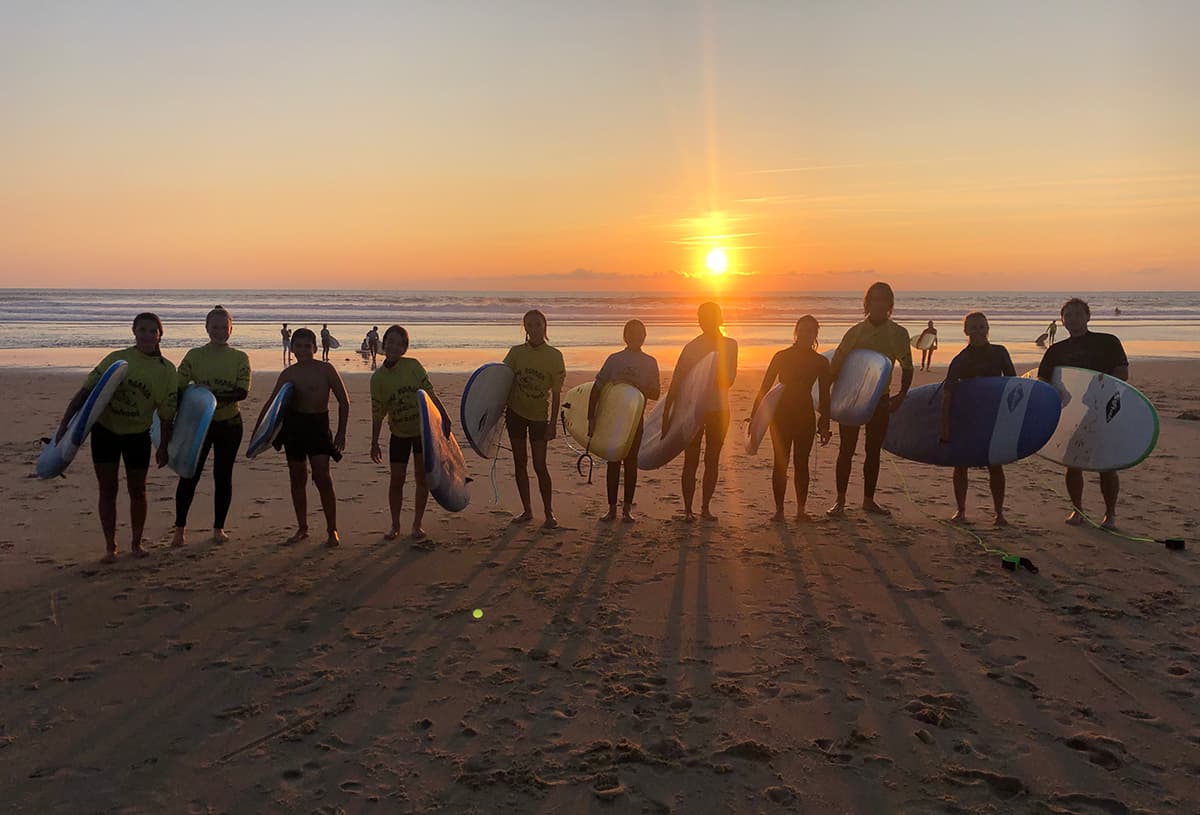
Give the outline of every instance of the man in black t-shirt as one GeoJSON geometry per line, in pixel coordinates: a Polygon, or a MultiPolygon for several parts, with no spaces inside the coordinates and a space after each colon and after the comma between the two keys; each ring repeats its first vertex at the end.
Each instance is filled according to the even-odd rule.
{"type": "MultiPolygon", "coordinates": [[[[1069,333],[1069,338],[1049,346],[1038,368],[1038,378],[1050,382],[1056,367],[1066,366],[1090,369],[1123,380],[1128,379],[1129,363],[1120,340],[1114,335],[1090,332],[1087,327],[1090,316],[1090,307],[1080,298],[1071,298],[1065,302],[1061,310],[1062,323],[1069,333]]],[[[1115,529],[1115,513],[1119,492],[1119,479],[1117,471],[1099,472],[1100,487],[1105,503],[1105,514],[1102,525],[1106,529],[1115,529]]],[[[1083,471],[1075,468],[1067,468],[1066,483],[1073,510],[1066,520],[1067,524],[1078,525],[1084,521],[1082,513],[1083,471]]]]}

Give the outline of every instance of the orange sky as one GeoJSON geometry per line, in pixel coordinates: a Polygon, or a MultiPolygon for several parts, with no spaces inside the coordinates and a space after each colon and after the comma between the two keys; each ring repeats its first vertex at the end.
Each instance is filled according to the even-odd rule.
{"type": "Polygon", "coordinates": [[[11,12],[0,30],[0,89],[9,129],[0,159],[0,259],[3,285],[245,287],[349,285],[357,288],[578,289],[722,287],[851,290],[880,276],[911,289],[1192,289],[1200,274],[1200,62],[1186,35],[1200,18],[1193,6],[1163,4],[1151,19],[1129,4],[1091,3],[1025,11],[917,4],[902,14],[883,4],[851,11],[694,3],[572,5],[569,10],[515,1],[502,17],[486,13],[495,6],[330,8],[281,17],[277,5],[251,4],[231,18],[203,8],[147,10],[118,2],[11,12]],[[704,256],[718,245],[728,252],[729,271],[717,281],[704,268],[704,256]]]}

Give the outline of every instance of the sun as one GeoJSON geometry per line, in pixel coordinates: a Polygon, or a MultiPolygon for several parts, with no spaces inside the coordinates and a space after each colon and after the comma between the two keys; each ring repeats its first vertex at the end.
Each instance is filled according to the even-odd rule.
{"type": "Polygon", "coordinates": [[[715,275],[721,275],[725,273],[728,267],[728,258],[726,252],[721,247],[711,249],[706,258],[706,267],[715,275]]]}

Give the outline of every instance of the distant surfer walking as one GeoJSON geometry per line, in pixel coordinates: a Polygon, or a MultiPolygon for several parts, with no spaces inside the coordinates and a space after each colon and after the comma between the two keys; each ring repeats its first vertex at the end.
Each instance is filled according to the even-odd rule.
{"type": "MultiPolygon", "coordinates": [[[[598,373],[591,391],[588,408],[588,437],[594,435],[596,428],[597,410],[603,386],[610,383],[624,383],[636,387],[648,401],[658,399],[662,393],[659,367],[656,359],[641,350],[646,338],[646,326],[637,319],[626,322],[623,332],[626,348],[609,356],[598,373]]],[[[643,435],[643,419],[639,418],[638,427],[624,460],[608,462],[606,483],[609,508],[602,521],[613,521],[617,516],[617,500],[622,469],[625,475],[624,501],[621,520],[629,523],[636,520],[632,512],[637,481],[637,461],[643,435]]]]}
{"type": "Polygon", "coordinates": [[[694,521],[693,503],[702,447],[704,455],[704,472],[702,486],[701,518],[716,521],[709,507],[719,478],[720,455],[730,422],[729,391],[737,375],[738,343],[723,334],[723,311],[717,303],[707,301],[698,308],[698,322],[702,332],[682,349],[673,373],[663,410],[662,435],[667,435],[681,384],[691,370],[711,353],[717,353],[716,385],[708,405],[688,405],[686,409],[703,411],[704,415],[701,431],[686,449],[681,480],[685,520],[694,521]]]}
{"type": "Polygon", "coordinates": [[[937,349],[938,345],[937,337],[938,333],[932,320],[930,320],[917,339],[916,346],[922,353],[920,369],[924,371],[930,371],[933,351],[937,349]]]}
{"type": "Polygon", "coordinates": [[[292,333],[286,323],[282,323],[281,333],[283,352],[283,363],[285,367],[292,363],[292,350],[291,341],[292,333]]]}
{"type": "Polygon", "coordinates": [[[775,506],[773,521],[783,522],[789,461],[794,465],[797,508],[796,521],[812,520],[806,511],[809,482],[808,460],[816,435],[820,433],[822,447],[830,441],[830,362],[816,351],[820,323],[812,315],[804,315],[795,324],[793,345],[773,355],[751,410],[752,418],[777,377],[785,388],[770,424],[773,453],[772,483],[775,506]],[[818,386],[820,418],[818,422],[811,394],[815,382],[818,386]]]}
{"type": "MultiPolygon", "coordinates": [[[[1089,332],[1090,308],[1087,302],[1079,298],[1071,298],[1064,303],[1060,313],[1063,325],[1070,335],[1067,339],[1048,348],[1038,368],[1038,378],[1052,383],[1055,368],[1065,366],[1089,369],[1123,380],[1128,380],[1129,363],[1122,344],[1115,335],[1089,332]]],[[[1105,515],[1101,524],[1104,528],[1116,529],[1116,509],[1119,493],[1119,479],[1117,471],[1099,472],[1099,481],[1105,505],[1105,515]]],[[[1076,525],[1083,523],[1082,502],[1084,479],[1083,470],[1068,467],[1066,471],[1066,485],[1073,510],[1065,521],[1069,524],[1076,525]]]]}
{"type": "Polygon", "coordinates": [[[373,326],[366,336],[367,344],[371,360],[372,370],[377,367],[377,357],[380,346],[380,336],[378,332],[378,326],[373,326]]]}
{"type": "MultiPolygon", "coordinates": [[[[954,357],[948,369],[944,385],[942,402],[940,442],[947,443],[951,440],[951,423],[952,407],[958,384],[964,380],[979,377],[1017,376],[1008,350],[1003,346],[991,344],[988,339],[989,325],[986,315],[981,312],[972,312],[964,318],[964,333],[968,338],[968,345],[954,357]]],[[[995,512],[994,526],[1008,525],[1003,513],[1006,485],[1003,467],[999,465],[988,466],[989,484],[995,512]]],[[[958,523],[966,523],[966,498],[968,483],[968,467],[954,467],[953,482],[956,511],[951,520],[958,523]]]]}
{"type": "Polygon", "coordinates": [[[323,324],[320,334],[320,341],[322,352],[322,361],[328,362],[332,336],[328,328],[328,324],[323,324]]]}
{"type": "Polygon", "coordinates": [[[513,519],[514,523],[530,522],[533,517],[528,471],[528,457],[532,459],[545,514],[544,529],[557,528],[559,524],[552,510],[552,480],[546,461],[547,443],[556,437],[556,424],[553,419],[558,416],[565,373],[565,364],[561,352],[547,343],[547,322],[543,313],[537,309],[526,312],[522,321],[526,336],[525,342],[510,349],[502,363],[515,371],[514,383],[509,395],[506,412],[506,424],[513,455],[516,482],[523,508],[522,513],[513,519]]]}
{"type": "MultiPolygon", "coordinates": [[[[849,328],[835,352],[832,363],[832,374],[835,384],[848,353],[859,348],[873,350],[900,364],[902,371],[900,391],[889,397],[885,390],[866,426],[865,457],[863,467],[864,486],[863,509],[869,513],[887,515],[892,514],[874,500],[880,465],[882,445],[887,432],[890,413],[898,409],[906,397],[914,376],[909,335],[905,329],[890,319],[895,303],[894,291],[886,282],[876,282],[867,289],[863,299],[863,309],[866,319],[849,328]]],[[[836,467],[836,503],[826,514],[841,515],[845,510],[846,495],[860,427],[839,423],[839,452],[836,467]]]]}

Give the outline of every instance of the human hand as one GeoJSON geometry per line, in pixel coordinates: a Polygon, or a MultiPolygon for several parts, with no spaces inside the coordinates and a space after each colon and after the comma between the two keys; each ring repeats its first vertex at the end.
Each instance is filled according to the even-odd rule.
{"type": "Polygon", "coordinates": [[[157,468],[161,469],[167,465],[169,460],[168,450],[166,445],[162,445],[157,449],[155,459],[157,468]]]}
{"type": "Polygon", "coordinates": [[[557,424],[552,421],[548,421],[545,436],[546,442],[555,439],[557,435],[557,424]]]}
{"type": "Polygon", "coordinates": [[[382,450],[378,441],[374,441],[371,445],[370,452],[371,461],[377,464],[381,464],[383,461],[383,457],[382,450]]]}
{"type": "Polygon", "coordinates": [[[338,453],[342,453],[345,451],[346,441],[346,435],[344,431],[338,433],[334,440],[334,446],[338,453]]]}

